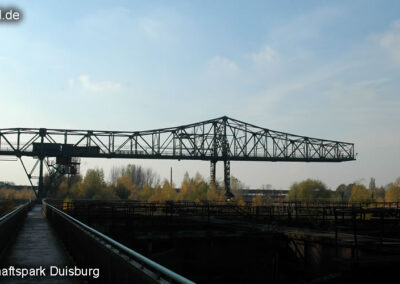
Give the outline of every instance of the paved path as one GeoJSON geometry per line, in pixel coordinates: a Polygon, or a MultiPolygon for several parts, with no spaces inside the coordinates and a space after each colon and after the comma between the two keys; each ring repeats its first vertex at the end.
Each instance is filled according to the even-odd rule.
{"type": "Polygon", "coordinates": [[[66,255],[65,251],[60,243],[46,218],[41,212],[41,205],[37,204],[28,213],[23,225],[17,237],[8,254],[5,264],[1,268],[3,269],[12,266],[20,268],[37,268],[41,266],[45,269],[46,277],[31,277],[22,279],[19,277],[6,278],[0,276],[0,283],[78,283],[70,279],[52,276],[50,276],[50,266],[56,266],[59,268],[63,268],[67,266],[73,267],[66,255]]]}

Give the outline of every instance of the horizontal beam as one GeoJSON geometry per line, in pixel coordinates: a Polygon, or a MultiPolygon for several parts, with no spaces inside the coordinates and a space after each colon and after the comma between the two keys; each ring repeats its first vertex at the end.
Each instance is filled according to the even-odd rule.
{"type": "MultiPolygon", "coordinates": [[[[211,161],[209,160],[221,161],[225,160],[224,157],[204,156],[182,156],[170,155],[172,156],[164,155],[156,155],[114,154],[88,154],[86,155],[79,155],[79,157],[84,158],[101,158],[110,159],[114,158],[123,159],[154,159],[181,160],[188,160],[211,161]]],[[[345,159],[346,158],[334,159],[317,158],[309,159],[305,158],[275,157],[229,157],[229,160],[234,161],[256,161],[263,162],[261,161],[278,162],[339,162],[350,161],[355,160],[355,158],[345,159]]],[[[16,156],[37,157],[39,153],[30,152],[4,151],[0,151],[0,155],[7,156],[16,156]]],[[[46,155],[46,157],[57,157],[52,155],[46,155]]]]}
{"type": "Polygon", "coordinates": [[[354,144],[350,143],[302,136],[266,129],[226,117],[216,119],[177,127],[135,132],[117,131],[72,130],[37,128],[16,128],[0,129],[0,155],[14,156],[55,157],[112,158],[155,159],[202,160],[220,161],[224,160],[241,161],[261,161],[314,162],[338,162],[355,160],[354,144]]]}

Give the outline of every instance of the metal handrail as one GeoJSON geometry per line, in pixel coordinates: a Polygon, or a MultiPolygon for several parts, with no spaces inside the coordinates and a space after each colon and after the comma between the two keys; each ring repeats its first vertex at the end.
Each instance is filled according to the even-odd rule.
{"type": "Polygon", "coordinates": [[[69,220],[82,227],[96,236],[102,239],[125,253],[129,256],[143,264],[147,265],[154,273],[155,270],[157,275],[161,274],[172,280],[178,283],[190,284],[194,284],[196,283],[180,275],[157,263],[153,261],[131,249],[127,247],[107,236],[76,219],[62,211],[51,205],[47,203],[43,199],[45,206],[49,207],[56,212],[60,214],[69,220]]]}
{"type": "Polygon", "coordinates": [[[16,208],[10,212],[1,217],[0,218],[0,224],[8,218],[16,214],[20,211],[24,209],[24,207],[28,205],[31,202],[27,202],[24,204],[20,205],[16,208]]]}

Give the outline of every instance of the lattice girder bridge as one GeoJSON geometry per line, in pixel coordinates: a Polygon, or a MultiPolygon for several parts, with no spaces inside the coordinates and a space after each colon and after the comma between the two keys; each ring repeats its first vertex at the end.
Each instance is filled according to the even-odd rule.
{"type": "MultiPolygon", "coordinates": [[[[38,194],[40,198],[43,187],[43,164],[46,158],[56,158],[57,163],[64,168],[73,167],[75,158],[117,158],[150,159],[201,160],[211,161],[211,183],[215,183],[215,177],[216,163],[222,160],[224,164],[224,181],[227,198],[232,196],[230,192],[230,161],[274,161],[297,162],[338,162],[355,160],[354,143],[349,143],[301,136],[267,129],[224,116],[219,118],[181,126],[144,131],[111,131],[77,130],[35,128],[14,128],[0,129],[0,155],[21,157],[26,156],[38,158],[39,174],[38,194]]],[[[24,166],[26,173],[31,177],[24,166]]]]}

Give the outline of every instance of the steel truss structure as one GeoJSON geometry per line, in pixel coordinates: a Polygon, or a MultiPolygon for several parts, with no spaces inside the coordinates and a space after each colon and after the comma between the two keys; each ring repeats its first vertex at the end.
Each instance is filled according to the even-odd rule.
{"type": "Polygon", "coordinates": [[[34,128],[14,128],[0,129],[0,155],[15,156],[19,158],[23,156],[37,157],[40,162],[39,185],[39,196],[43,185],[43,160],[47,157],[55,157],[58,165],[69,168],[72,164],[72,158],[119,158],[152,159],[201,160],[207,160],[211,162],[211,182],[215,184],[215,174],[216,164],[219,160],[224,162],[224,180],[227,197],[231,197],[230,188],[230,161],[265,161],[306,162],[338,162],[355,160],[354,143],[349,143],[301,136],[267,129],[224,116],[219,118],[181,126],[144,131],[111,131],[77,130],[34,128]]]}

